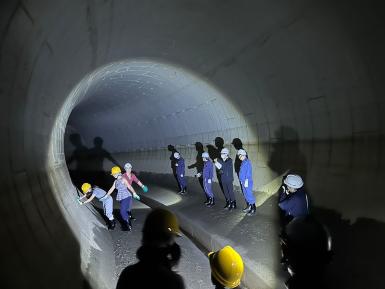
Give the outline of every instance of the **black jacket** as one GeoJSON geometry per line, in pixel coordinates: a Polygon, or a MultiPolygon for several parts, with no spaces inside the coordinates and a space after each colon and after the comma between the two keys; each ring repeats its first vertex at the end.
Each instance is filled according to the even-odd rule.
{"type": "Polygon", "coordinates": [[[138,263],[127,267],[123,270],[119,278],[116,289],[150,289],[157,288],[180,289],[184,289],[185,287],[182,277],[173,271],[171,261],[167,258],[167,254],[161,249],[143,246],[138,249],[137,253],[138,263]]]}

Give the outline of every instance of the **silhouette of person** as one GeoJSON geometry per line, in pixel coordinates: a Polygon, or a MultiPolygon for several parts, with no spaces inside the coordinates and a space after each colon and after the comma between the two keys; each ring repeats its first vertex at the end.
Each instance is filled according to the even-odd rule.
{"type": "Polygon", "coordinates": [[[175,164],[177,163],[177,159],[174,157],[174,153],[177,152],[178,152],[173,145],[169,144],[168,147],[168,151],[172,152],[171,153],[170,158],[169,156],[170,162],[170,166],[171,166],[174,177],[177,183],[178,191],[180,187],[180,185],[178,180],[177,171],[176,173],[176,168],[175,164]]]}
{"type": "MultiPolygon", "coordinates": [[[[214,141],[215,145],[215,150],[212,152],[213,154],[212,158],[210,154],[210,156],[213,160],[217,159],[221,159],[221,152],[224,147],[224,139],[220,137],[216,137],[214,141]]],[[[218,168],[216,168],[216,173],[219,185],[223,194],[224,194],[224,191],[222,181],[222,177],[218,168]]]]}
{"type": "Polygon", "coordinates": [[[83,181],[90,180],[91,175],[90,164],[90,151],[87,147],[82,144],[81,136],[77,133],[69,135],[69,139],[71,143],[75,148],[70,157],[66,161],[68,167],[74,162],[76,163],[75,169],[69,171],[72,180],[75,186],[79,188],[83,182],[83,181]]]}
{"type": "Polygon", "coordinates": [[[103,139],[100,137],[95,137],[93,141],[94,147],[89,151],[91,168],[94,173],[93,174],[91,182],[92,183],[100,187],[108,187],[109,178],[107,178],[108,174],[104,171],[103,164],[105,158],[110,161],[115,165],[120,167],[119,163],[114,159],[108,151],[103,148],[103,139]]]}
{"type": "Polygon", "coordinates": [[[175,237],[180,235],[180,230],[176,216],[168,210],[157,208],[150,212],[146,218],[143,228],[142,245],[137,251],[137,258],[140,260],[136,264],[126,267],[122,272],[119,277],[116,289],[151,289],[156,288],[179,289],[185,288],[183,278],[171,269],[179,262],[181,255],[181,250],[179,246],[175,241],[175,237]]]}
{"type": "Polygon", "coordinates": [[[195,146],[197,153],[196,157],[196,161],[195,163],[188,166],[189,169],[196,168],[196,173],[197,171],[196,177],[197,175],[201,188],[202,186],[202,190],[204,190],[203,181],[203,175],[202,175],[204,163],[203,161],[202,154],[204,151],[203,145],[201,142],[197,142],[196,141],[195,146]]]}
{"type": "Polygon", "coordinates": [[[295,217],[284,229],[280,236],[281,240],[281,247],[282,259],[281,261],[290,272],[290,277],[285,283],[286,287],[290,289],[295,289],[316,288],[314,289],[328,288],[324,276],[325,268],[331,261],[333,253],[331,245],[331,236],[328,230],[323,224],[319,222],[311,215],[295,217]]]}

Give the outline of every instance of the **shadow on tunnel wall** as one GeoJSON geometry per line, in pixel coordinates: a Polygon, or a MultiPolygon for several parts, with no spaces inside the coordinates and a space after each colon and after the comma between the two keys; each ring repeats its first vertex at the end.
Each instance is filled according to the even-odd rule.
{"type": "Polygon", "coordinates": [[[120,165],[103,146],[103,139],[100,137],[95,137],[93,141],[93,147],[89,148],[84,145],[82,141],[82,137],[78,133],[74,133],[69,136],[69,139],[74,148],[73,152],[66,159],[67,166],[69,169],[70,176],[74,184],[77,188],[81,187],[82,183],[87,182],[93,185],[97,185],[105,190],[109,189],[113,181],[110,175],[105,171],[103,166],[104,160],[108,160],[113,163],[113,164],[122,168],[120,165]],[[74,162],[75,166],[71,166],[74,162]]]}
{"type": "Polygon", "coordinates": [[[299,145],[299,138],[298,134],[296,130],[290,127],[286,126],[282,126],[274,132],[274,138],[275,142],[270,145],[271,150],[269,159],[268,164],[271,170],[280,175],[285,173],[288,169],[290,173],[297,174],[301,175],[306,185],[307,171],[307,164],[305,155],[301,151],[299,145]]]}
{"type": "MultiPolygon", "coordinates": [[[[313,203],[311,198],[312,192],[308,190],[310,199],[311,213],[314,217],[328,228],[332,237],[333,256],[332,261],[327,267],[325,272],[318,281],[324,283],[326,288],[334,289],[341,288],[349,288],[353,289],[364,288],[378,289],[383,288],[383,284],[382,276],[378,273],[385,259],[385,252],[384,248],[385,240],[385,223],[369,218],[359,218],[353,223],[347,220],[344,220],[338,211],[322,208],[313,203]]],[[[275,133],[274,137],[276,141],[271,144],[271,152],[268,164],[271,169],[278,174],[293,173],[301,175],[306,183],[308,172],[306,155],[300,150],[298,134],[292,127],[282,126],[275,133]]],[[[279,275],[283,268],[279,267],[276,272],[279,275]]]]}

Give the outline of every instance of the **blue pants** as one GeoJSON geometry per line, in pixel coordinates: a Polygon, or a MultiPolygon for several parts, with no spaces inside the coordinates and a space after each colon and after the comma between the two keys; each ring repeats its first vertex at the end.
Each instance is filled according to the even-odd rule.
{"type": "Polygon", "coordinates": [[[206,195],[208,198],[212,198],[214,197],[212,189],[212,183],[208,183],[206,178],[205,180],[204,178],[203,182],[204,190],[206,194],[206,195]]]}
{"type": "Polygon", "coordinates": [[[113,214],[113,200],[111,196],[108,196],[102,201],[104,213],[106,217],[110,220],[112,220],[114,219],[113,214]]]}
{"type": "Polygon", "coordinates": [[[249,180],[247,188],[246,189],[242,183],[242,188],[244,196],[246,202],[250,204],[255,204],[255,198],[252,191],[253,186],[253,182],[249,180]]]}
{"type": "Polygon", "coordinates": [[[177,177],[180,187],[181,190],[185,189],[187,185],[186,180],[184,174],[182,178],[180,174],[178,174],[177,177]]]}
{"type": "Polygon", "coordinates": [[[124,221],[128,221],[129,220],[129,216],[128,212],[132,211],[131,210],[132,198],[131,196],[121,200],[120,203],[120,212],[121,216],[124,221]]]}
{"type": "Polygon", "coordinates": [[[235,201],[235,198],[233,190],[233,185],[232,181],[223,181],[222,179],[223,192],[225,196],[226,200],[233,201],[235,201]]]}

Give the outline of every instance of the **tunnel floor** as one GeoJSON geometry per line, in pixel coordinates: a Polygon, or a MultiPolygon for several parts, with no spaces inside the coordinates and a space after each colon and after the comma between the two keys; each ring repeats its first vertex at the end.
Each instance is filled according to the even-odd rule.
{"type": "MultiPolygon", "coordinates": [[[[186,288],[197,289],[206,289],[213,288],[210,278],[210,269],[207,257],[186,236],[177,239],[177,243],[181,246],[182,252],[182,257],[178,265],[175,269],[183,278],[185,283],[186,288]]],[[[142,205],[136,205],[133,210],[133,213],[137,220],[133,222],[133,227],[131,232],[127,232],[121,231],[118,224],[115,230],[110,231],[114,244],[114,248],[116,265],[116,281],[124,268],[137,262],[136,255],[136,250],[139,248],[141,240],[141,232],[145,217],[150,209],[146,208],[142,205]]]]}
{"type": "MultiPolygon", "coordinates": [[[[184,237],[176,239],[182,250],[183,254],[180,262],[176,269],[184,279],[187,288],[213,288],[210,278],[210,270],[205,248],[231,245],[240,253],[245,262],[252,272],[251,278],[255,287],[247,287],[243,284],[243,288],[270,288],[281,289],[286,288],[284,282],[288,276],[283,270],[279,262],[280,255],[278,235],[275,224],[276,220],[274,215],[275,199],[271,199],[258,208],[256,216],[250,217],[246,216],[242,211],[244,204],[238,191],[237,195],[238,207],[233,213],[223,209],[224,202],[218,187],[216,188],[217,204],[212,208],[205,207],[203,203],[204,197],[199,185],[190,185],[187,195],[180,196],[176,192],[177,190],[172,182],[150,178],[143,176],[139,177],[151,188],[147,194],[143,193],[135,187],[142,198],[142,202],[134,201],[133,206],[133,213],[137,220],[133,222],[132,232],[121,232],[119,221],[114,231],[110,231],[114,245],[116,268],[116,282],[121,271],[127,266],[136,262],[136,250],[140,247],[141,231],[145,217],[151,207],[161,205],[167,206],[178,215],[182,224],[194,229],[193,237],[188,231],[184,237]],[[207,240],[211,244],[203,244],[199,237],[207,240]],[[188,219],[187,223],[182,221],[188,219]]],[[[119,204],[114,200],[114,215],[119,220],[119,204]]],[[[96,201],[94,205],[99,205],[96,201]]]]}

